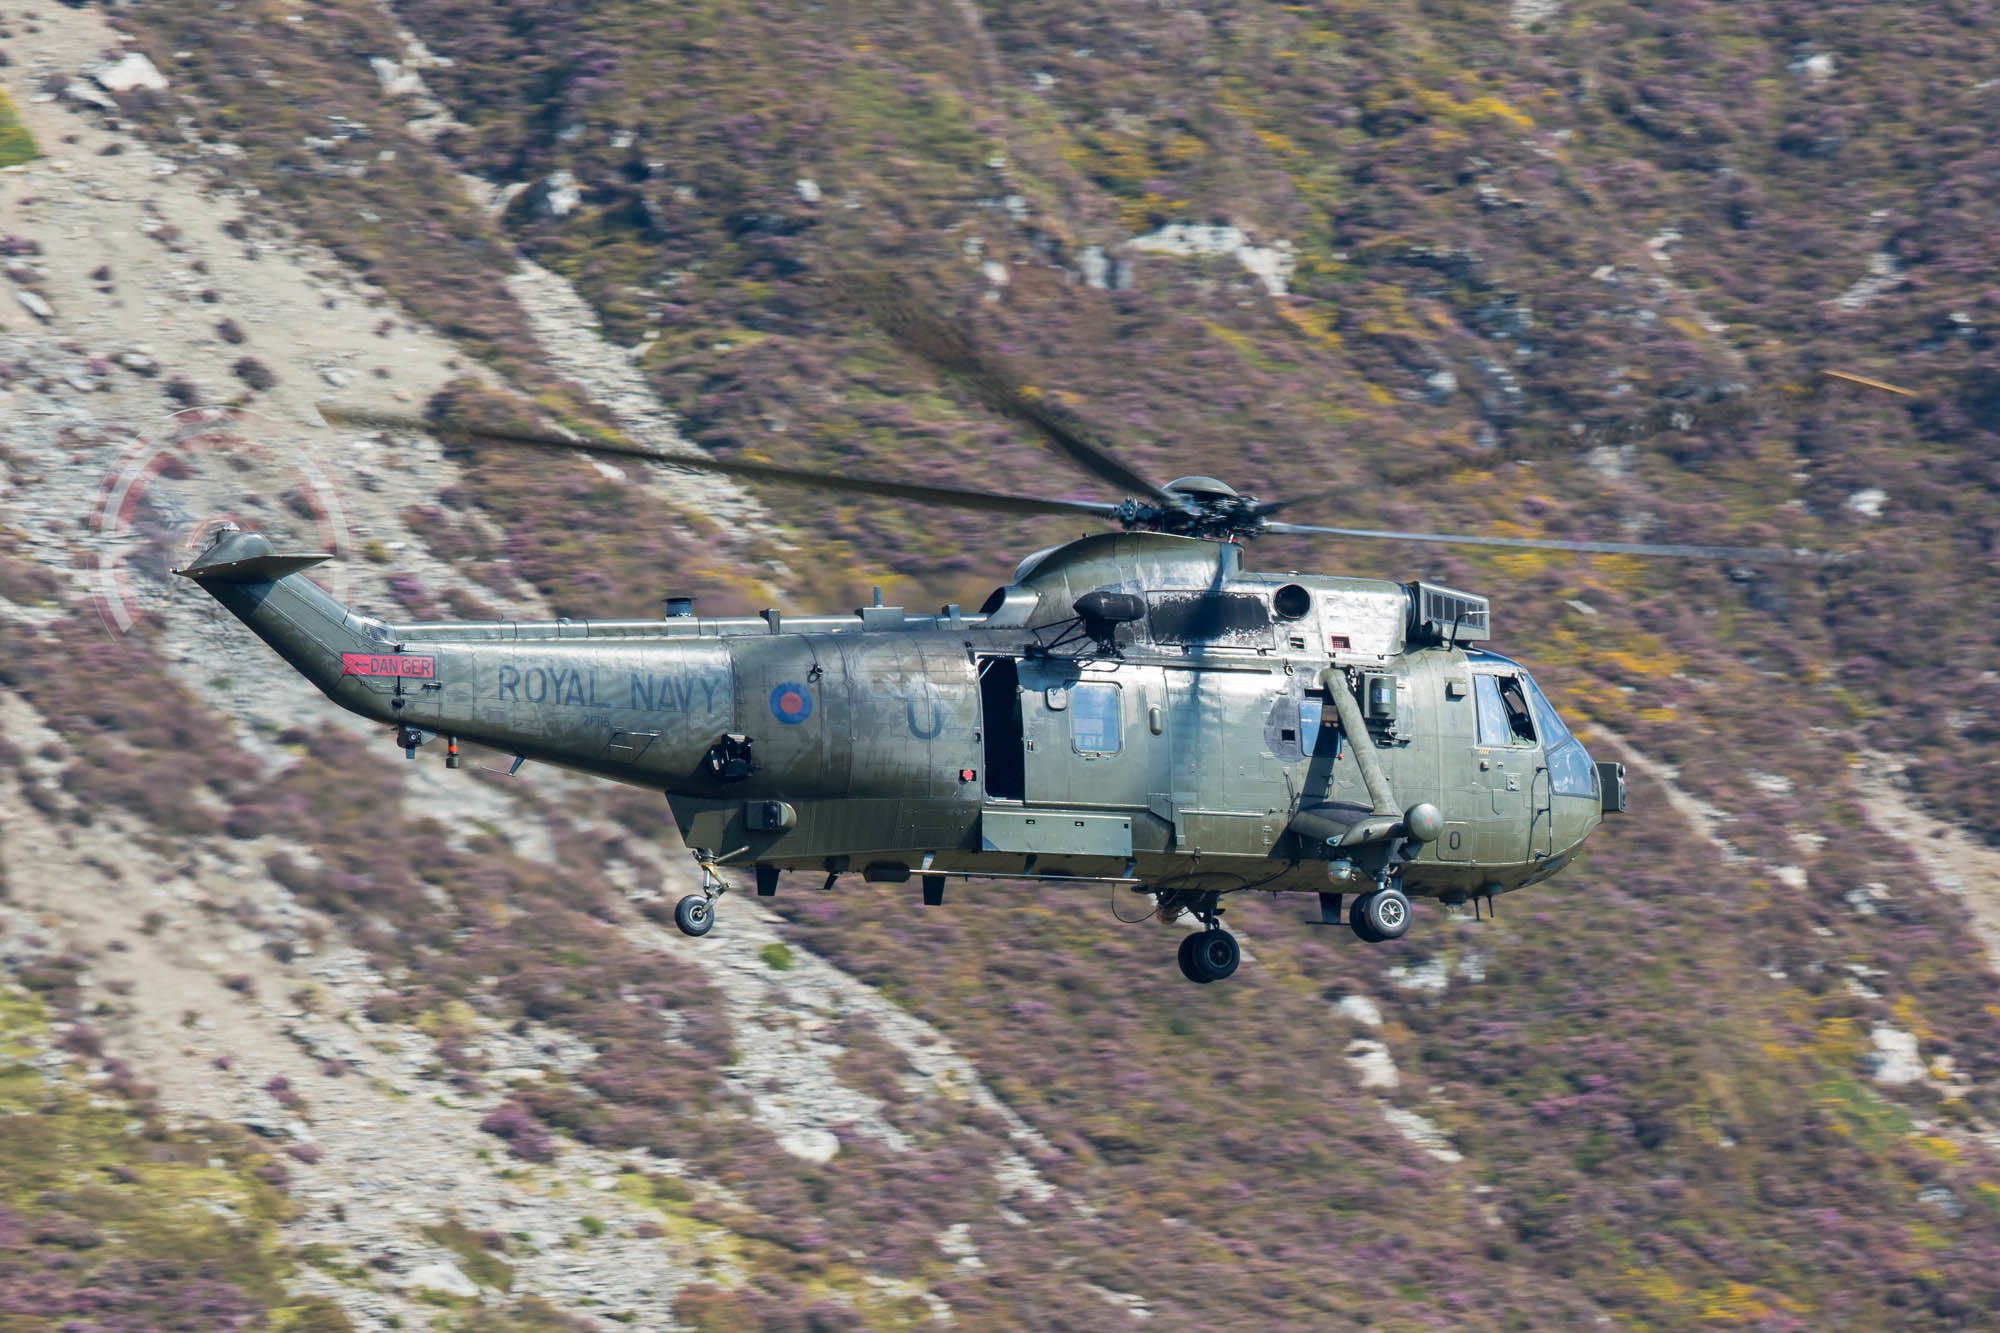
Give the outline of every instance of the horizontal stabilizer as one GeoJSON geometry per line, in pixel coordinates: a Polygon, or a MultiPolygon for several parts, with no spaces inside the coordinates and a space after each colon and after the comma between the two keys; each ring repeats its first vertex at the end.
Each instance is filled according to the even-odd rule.
{"type": "Polygon", "coordinates": [[[226,533],[187,567],[173,572],[198,582],[248,583],[275,581],[287,575],[315,566],[332,558],[331,553],[281,553],[272,549],[269,540],[256,533],[226,533]]]}

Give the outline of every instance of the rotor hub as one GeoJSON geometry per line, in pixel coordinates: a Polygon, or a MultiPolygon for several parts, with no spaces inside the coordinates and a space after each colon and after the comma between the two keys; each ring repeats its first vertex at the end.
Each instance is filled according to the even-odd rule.
{"type": "Polygon", "coordinates": [[[1129,498],[1110,516],[1128,531],[1139,531],[1222,540],[1239,540],[1256,535],[1267,524],[1256,497],[1239,493],[1225,483],[1206,477],[1183,477],[1162,488],[1182,498],[1180,506],[1166,506],[1129,498]]]}

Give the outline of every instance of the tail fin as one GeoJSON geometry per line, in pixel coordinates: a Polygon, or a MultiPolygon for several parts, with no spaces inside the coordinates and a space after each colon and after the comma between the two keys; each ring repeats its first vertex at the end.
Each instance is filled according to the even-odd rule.
{"type": "Polygon", "coordinates": [[[345,668],[349,655],[383,653],[389,627],[351,611],[300,573],[330,558],[323,553],[279,553],[262,533],[229,530],[185,568],[174,572],[197,583],[334,701],[355,712],[384,722],[400,719],[375,681],[355,679],[345,668]]]}
{"type": "Polygon", "coordinates": [[[234,537],[226,536],[205,551],[189,567],[173,572],[198,582],[250,583],[276,580],[332,559],[330,553],[281,554],[271,550],[269,541],[256,534],[237,533],[234,537]],[[261,543],[264,551],[258,554],[235,554],[256,543],[261,543]],[[245,537],[254,538],[255,542],[243,542],[235,539],[245,537]]]}

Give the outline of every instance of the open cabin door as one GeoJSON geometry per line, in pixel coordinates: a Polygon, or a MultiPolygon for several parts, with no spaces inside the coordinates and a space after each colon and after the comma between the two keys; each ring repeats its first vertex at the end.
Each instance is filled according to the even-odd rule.
{"type": "Polygon", "coordinates": [[[1477,735],[1472,751],[1477,860],[1497,864],[1525,863],[1532,859],[1534,844],[1548,845],[1547,781],[1542,749],[1519,674],[1479,670],[1473,676],[1477,735]]]}
{"type": "Polygon", "coordinates": [[[984,768],[984,790],[989,800],[1022,801],[1025,797],[1023,712],[1016,660],[1009,657],[982,657],[978,662],[981,706],[981,734],[984,768]]]}

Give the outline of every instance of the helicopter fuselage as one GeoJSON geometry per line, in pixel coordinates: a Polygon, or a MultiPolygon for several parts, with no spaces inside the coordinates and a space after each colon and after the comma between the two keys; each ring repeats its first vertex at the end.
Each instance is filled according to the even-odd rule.
{"type": "Polygon", "coordinates": [[[1242,572],[1240,546],[1155,534],[1103,534],[1034,556],[979,612],[917,615],[881,605],[842,615],[388,624],[344,609],[253,533],[229,534],[186,571],[343,708],[398,728],[408,748],[437,735],[664,792],[688,846],[713,867],[758,867],[760,888],[797,869],[890,882],[945,876],[1115,881],[1181,896],[1248,889],[1321,890],[1394,872],[1407,892],[1457,902],[1510,890],[1555,874],[1623,793],[1613,766],[1594,766],[1519,665],[1464,645],[1486,636],[1484,599],[1384,581],[1242,572]],[[1436,816],[1401,820],[1421,804],[1436,816]]]}

